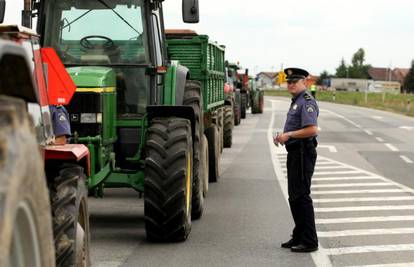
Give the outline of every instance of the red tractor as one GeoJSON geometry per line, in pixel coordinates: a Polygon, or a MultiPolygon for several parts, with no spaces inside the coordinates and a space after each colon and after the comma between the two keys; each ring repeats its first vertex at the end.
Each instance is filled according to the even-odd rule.
{"type": "MultiPolygon", "coordinates": [[[[89,153],[86,146],[70,144],[54,146],[54,134],[50,109],[51,105],[67,105],[77,89],[53,49],[40,48],[38,35],[30,29],[18,26],[0,24],[0,249],[0,266],[89,266],[89,220],[85,179],[89,171],[89,153]]],[[[3,22],[5,5],[4,0],[0,0],[0,23],[3,22]]]]}

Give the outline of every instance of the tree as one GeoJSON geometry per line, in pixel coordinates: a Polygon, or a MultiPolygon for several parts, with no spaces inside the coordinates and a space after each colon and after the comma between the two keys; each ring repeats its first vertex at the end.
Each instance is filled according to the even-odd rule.
{"type": "Polygon", "coordinates": [[[348,67],[346,65],[344,58],[342,58],[340,66],[337,69],[336,67],[336,72],[335,77],[340,78],[347,78],[348,76],[348,67]]]}
{"type": "Polygon", "coordinates": [[[364,64],[365,58],[365,52],[363,48],[361,48],[353,55],[352,60],[352,65],[348,66],[345,64],[345,60],[343,59],[342,58],[340,66],[336,69],[336,74],[335,76],[339,78],[350,78],[365,79],[369,79],[369,76],[368,71],[371,67],[371,65],[368,65],[364,64]]]}
{"type": "Polygon", "coordinates": [[[404,80],[404,87],[407,93],[414,93],[414,61],[413,59],[411,66],[411,67],[407,75],[404,80]]]}
{"type": "Polygon", "coordinates": [[[353,55],[352,62],[352,66],[349,67],[349,77],[354,78],[364,79],[368,79],[369,77],[368,71],[371,67],[370,65],[366,65],[364,64],[365,58],[365,52],[362,47],[353,55]]]}

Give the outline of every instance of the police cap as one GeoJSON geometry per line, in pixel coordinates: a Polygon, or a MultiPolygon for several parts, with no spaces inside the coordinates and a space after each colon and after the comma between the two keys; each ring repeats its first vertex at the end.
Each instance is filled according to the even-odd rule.
{"type": "Polygon", "coordinates": [[[298,68],[286,68],[284,71],[284,72],[286,75],[287,82],[288,81],[296,81],[301,79],[305,79],[309,74],[306,70],[298,68]]]}

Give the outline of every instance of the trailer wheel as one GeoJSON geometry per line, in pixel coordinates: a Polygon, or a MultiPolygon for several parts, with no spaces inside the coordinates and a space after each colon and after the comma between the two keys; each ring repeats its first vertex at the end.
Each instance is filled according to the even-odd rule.
{"type": "Polygon", "coordinates": [[[209,158],[208,145],[208,141],[204,133],[202,136],[202,155],[201,153],[202,158],[201,162],[202,164],[200,165],[202,169],[203,172],[202,173],[203,175],[201,176],[203,181],[203,193],[204,197],[206,197],[208,192],[209,178],[209,158]]]}
{"type": "Polygon", "coordinates": [[[201,137],[204,133],[203,120],[203,105],[201,91],[201,83],[197,81],[187,81],[186,84],[183,103],[185,105],[192,106],[194,110],[195,116],[195,130],[196,128],[194,143],[194,149],[193,153],[194,157],[193,162],[193,172],[192,195],[192,219],[195,220],[201,218],[203,212],[204,206],[203,183],[201,168],[203,164],[203,159],[201,153],[201,137]]]}
{"type": "Polygon", "coordinates": [[[178,118],[154,118],[148,130],[148,135],[145,150],[147,157],[145,161],[144,200],[145,225],[147,240],[152,241],[183,241],[187,239],[191,229],[191,205],[193,158],[191,124],[189,120],[178,118]]]}
{"type": "MultiPolygon", "coordinates": [[[[86,186],[86,178],[83,168],[74,164],[65,164],[57,169],[57,176],[49,180],[49,184],[52,207],[53,223],[56,254],[56,260],[57,266],[90,266],[90,236],[89,223],[88,202],[87,198],[88,192],[86,186]]],[[[52,175],[56,172],[53,170],[47,170],[52,175]]]]}
{"type": "Polygon", "coordinates": [[[241,118],[244,119],[246,118],[246,115],[247,103],[248,105],[247,100],[247,93],[241,93],[241,118]]]}
{"type": "Polygon", "coordinates": [[[216,125],[212,125],[211,127],[207,128],[205,132],[208,142],[209,164],[209,182],[217,182],[219,178],[220,174],[220,149],[219,138],[220,138],[218,129],[216,125]]]}
{"type": "Polygon", "coordinates": [[[223,151],[224,145],[224,112],[223,108],[219,108],[217,111],[217,120],[216,124],[219,132],[219,143],[220,153],[224,152],[223,151]]]}
{"type": "Polygon", "coordinates": [[[224,147],[229,148],[232,146],[232,134],[234,123],[233,114],[233,110],[231,106],[225,106],[224,111],[224,130],[223,139],[224,147]]]}
{"type": "Polygon", "coordinates": [[[36,267],[47,266],[54,266],[55,261],[52,226],[50,211],[50,206],[46,180],[44,173],[42,158],[38,150],[38,145],[28,118],[24,101],[15,98],[0,96],[0,212],[0,266],[32,266],[36,267]]]}

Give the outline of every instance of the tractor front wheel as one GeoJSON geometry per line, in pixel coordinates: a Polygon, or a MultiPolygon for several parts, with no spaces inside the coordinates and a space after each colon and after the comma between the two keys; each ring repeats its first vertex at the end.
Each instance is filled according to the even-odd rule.
{"type": "Polygon", "coordinates": [[[90,266],[90,241],[89,218],[87,199],[88,192],[86,186],[86,178],[83,168],[76,165],[62,165],[58,170],[57,176],[49,180],[49,184],[52,207],[53,223],[57,266],[90,266]]]}
{"type": "Polygon", "coordinates": [[[144,203],[145,225],[147,240],[156,242],[175,241],[183,241],[187,239],[191,229],[192,172],[193,168],[193,149],[191,128],[191,124],[189,120],[180,118],[154,118],[148,130],[148,135],[146,145],[145,175],[144,182],[144,203]]]}

